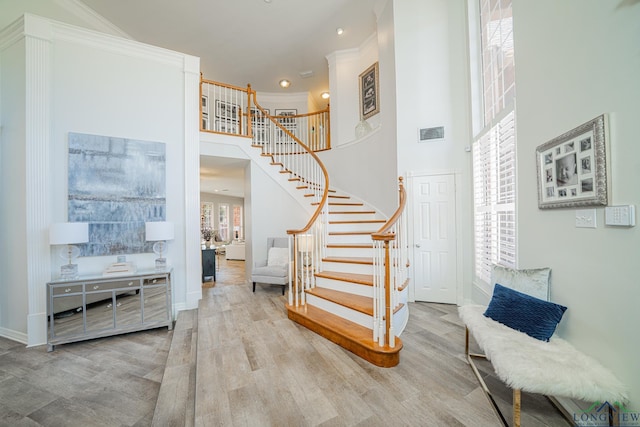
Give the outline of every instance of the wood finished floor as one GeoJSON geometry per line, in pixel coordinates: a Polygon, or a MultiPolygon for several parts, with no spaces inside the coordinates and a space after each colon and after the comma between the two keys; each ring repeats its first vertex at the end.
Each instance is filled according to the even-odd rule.
{"type": "MultiPolygon", "coordinates": [[[[464,358],[464,331],[457,316],[455,306],[424,303],[410,303],[410,320],[402,336],[404,345],[399,366],[392,368],[378,368],[287,319],[280,287],[259,284],[254,295],[244,277],[244,261],[226,261],[222,257],[216,283],[204,289],[197,316],[197,345],[183,338],[172,344],[170,338],[181,335],[180,319],[174,332],[165,328],[59,346],[50,354],[44,346],[27,349],[21,344],[0,338],[0,426],[150,426],[157,402],[158,410],[153,424],[160,426],[383,426],[500,426],[498,421],[464,358]],[[189,351],[197,351],[195,393],[185,389],[190,380],[180,377],[179,367],[189,363],[189,351]],[[173,413],[176,400],[182,400],[194,413],[173,413]],[[163,375],[169,384],[158,396],[163,375]],[[185,349],[176,352],[176,344],[185,349]]],[[[523,393],[523,426],[570,426],[544,397],[523,393]]],[[[505,412],[510,413],[511,391],[494,378],[489,363],[479,363],[489,386],[505,412]]]]}

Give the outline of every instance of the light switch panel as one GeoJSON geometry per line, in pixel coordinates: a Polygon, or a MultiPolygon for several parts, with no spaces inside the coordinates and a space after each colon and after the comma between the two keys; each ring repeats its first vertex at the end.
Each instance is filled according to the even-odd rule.
{"type": "Polygon", "coordinates": [[[605,208],[605,224],[612,226],[623,226],[630,227],[635,226],[635,205],[623,205],[621,206],[611,206],[605,208]]]}
{"type": "Polygon", "coordinates": [[[575,225],[578,228],[597,228],[596,219],[596,209],[585,209],[583,210],[576,210],[575,225]]]}

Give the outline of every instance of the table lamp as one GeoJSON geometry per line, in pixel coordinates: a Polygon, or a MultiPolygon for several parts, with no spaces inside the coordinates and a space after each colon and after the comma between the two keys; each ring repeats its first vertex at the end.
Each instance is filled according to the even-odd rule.
{"type": "Polygon", "coordinates": [[[303,265],[306,267],[310,265],[311,261],[309,254],[313,251],[314,243],[314,238],[313,234],[303,234],[297,236],[297,250],[303,254],[303,265]]]}
{"type": "Polygon", "coordinates": [[[145,231],[146,241],[154,241],[153,250],[159,257],[155,261],[155,265],[156,269],[161,270],[166,269],[167,265],[166,258],[163,257],[163,252],[165,252],[166,246],[166,241],[174,239],[174,226],[172,222],[162,221],[156,222],[145,222],[145,231]]]}
{"type": "Polygon", "coordinates": [[[60,248],[59,253],[60,257],[68,261],[68,263],[61,266],[61,271],[60,278],[65,279],[72,279],[78,277],[78,265],[72,262],[80,255],[80,249],[73,243],[85,243],[89,241],[88,230],[88,223],[74,222],[67,222],[65,223],[55,223],[51,225],[49,236],[51,245],[65,245],[60,248]]]}

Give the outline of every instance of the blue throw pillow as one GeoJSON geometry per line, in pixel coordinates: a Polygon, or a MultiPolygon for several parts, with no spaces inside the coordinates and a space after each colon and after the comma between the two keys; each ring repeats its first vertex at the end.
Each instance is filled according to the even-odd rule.
{"type": "Polygon", "coordinates": [[[523,332],[532,337],[547,342],[553,334],[567,307],[539,299],[503,286],[496,283],[494,289],[493,295],[484,315],[513,329],[523,332]]]}

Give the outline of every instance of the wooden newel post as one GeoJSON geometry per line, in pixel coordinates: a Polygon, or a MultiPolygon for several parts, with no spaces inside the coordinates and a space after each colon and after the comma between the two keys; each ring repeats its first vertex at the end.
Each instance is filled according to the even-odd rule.
{"type": "Polygon", "coordinates": [[[372,236],[373,240],[383,241],[384,249],[384,296],[385,300],[384,304],[385,326],[385,334],[387,338],[385,343],[391,347],[395,347],[395,338],[391,323],[392,310],[391,303],[391,292],[390,269],[390,249],[389,242],[395,239],[395,233],[385,233],[381,234],[375,233],[372,236]]]}
{"type": "Polygon", "coordinates": [[[252,121],[251,110],[251,97],[252,93],[251,86],[249,83],[247,86],[247,118],[247,135],[251,137],[253,137],[252,121]]]}

